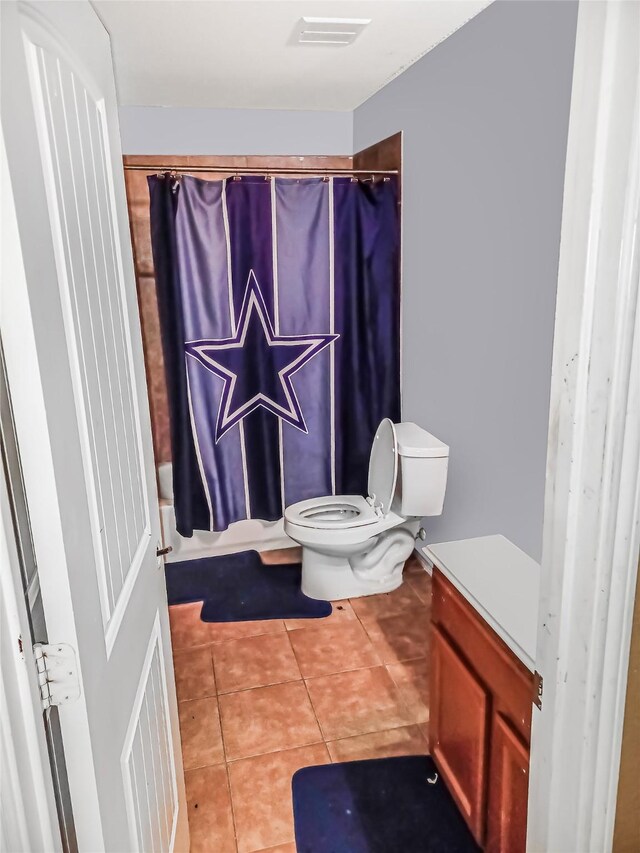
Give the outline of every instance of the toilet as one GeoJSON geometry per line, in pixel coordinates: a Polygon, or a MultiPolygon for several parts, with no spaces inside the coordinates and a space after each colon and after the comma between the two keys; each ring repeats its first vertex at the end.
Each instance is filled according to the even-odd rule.
{"type": "Polygon", "coordinates": [[[403,566],[413,549],[422,516],[439,516],[442,512],[447,479],[449,447],[413,422],[394,423],[385,418],[379,425],[371,448],[368,479],[368,495],[332,495],[305,500],[285,508],[284,532],[302,547],[302,590],[305,595],[316,599],[336,600],[388,592],[401,586],[403,566]]]}

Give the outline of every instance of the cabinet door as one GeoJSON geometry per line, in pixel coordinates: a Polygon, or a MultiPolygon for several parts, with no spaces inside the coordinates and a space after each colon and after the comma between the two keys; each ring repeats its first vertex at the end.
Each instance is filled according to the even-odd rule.
{"type": "Polygon", "coordinates": [[[526,836],[529,754],[528,748],[505,717],[498,713],[493,716],[490,766],[491,782],[488,807],[487,850],[491,853],[520,853],[525,850],[526,836]]]}
{"type": "Polygon", "coordinates": [[[479,844],[483,843],[485,800],[485,781],[487,757],[489,698],[486,690],[443,632],[434,624],[432,639],[432,681],[431,688],[432,706],[430,726],[431,752],[447,786],[479,844]]]}

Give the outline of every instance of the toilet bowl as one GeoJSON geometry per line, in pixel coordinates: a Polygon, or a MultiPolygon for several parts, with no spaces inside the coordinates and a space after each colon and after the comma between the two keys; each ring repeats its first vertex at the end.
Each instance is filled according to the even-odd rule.
{"type": "Polygon", "coordinates": [[[284,522],[285,534],[302,546],[302,592],[313,598],[332,600],[389,592],[401,585],[404,562],[412,552],[422,516],[441,515],[446,485],[449,447],[412,422],[396,424],[386,418],[381,422],[373,441],[369,463],[368,495],[331,495],[309,499],[292,505],[285,510],[284,522]]]}

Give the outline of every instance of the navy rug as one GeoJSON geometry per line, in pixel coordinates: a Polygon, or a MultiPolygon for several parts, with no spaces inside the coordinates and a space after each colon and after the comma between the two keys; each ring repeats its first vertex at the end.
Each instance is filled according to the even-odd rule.
{"type": "Polygon", "coordinates": [[[295,836],[298,853],[468,853],[477,853],[478,847],[440,777],[432,785],[427,780],[435,777],[436,769],[432,759],[426,755],[368,760],[302,768],[295,773],[292,781],[295,836]]]}
{"type": "Polygon", "coordinates": [[[332,607],[329,602],[309,598],[301,592],[301,563],[278,565],[264,565],[256,551],[247,551],[234,554],[166,564],[165,569],[169,605],[204,601],[200,619],[206,622],[225,622],[296,618],[319,618],[331,615],[332,607]]]}

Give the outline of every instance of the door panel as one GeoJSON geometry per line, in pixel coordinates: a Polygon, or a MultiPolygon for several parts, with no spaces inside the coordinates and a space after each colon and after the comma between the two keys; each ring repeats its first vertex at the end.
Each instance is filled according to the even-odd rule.
{"type": "Polygon", "coordinates": [[[430,743],[432,755],[464,817],[479,844],[483,842],[485,792],[484,787],[490,699],[485,689],[445,635],[437,626],[432,625],[432,681],[430,693],[432,700],[430,724],[430,743]]]}
{"type": "Polygon", "coordinates": [[[126,317],[117,236],[114,229],[113,200],[106,177],[109,167],[105,144],[103,99],[95,96],[64,56],[56,55],[55,48],[41,45],[49,40],[31,26],[26,43],[43,155],[53,171],[48,191],[54,229],[54,243],[63,298],[69,357],[75,380],[75,400],[82,445],[99,591],[108,652],[112,649],[128,596],[149,543],[150,532],[142,459],[140,429],[133,402],[136,395],[126,317]]]}
{"type": "Polygon", "coordinates": [[[160,531],[147,398],[121,162],[115,90],[108,35],[88,2],[2,2],[2,126],[16,208],[25,281],[13,281],[3,305],[2,331],[49,641],[70,643],[78,653],[82,700],[59,709],[79,846],[91,850],[163,850],[187,847],[186,814],[164,576],[155,554],[160,531]]]}
{"type": "Polygon", "coordinates": [[[175,827],[174,817],[178,805],[174,763],[170,740],[169,710],[159,625],[155,622],[122,754],[122,764],[127,802],[127,809],[130,831],[141,851],[171,849],[175,827]]]}

